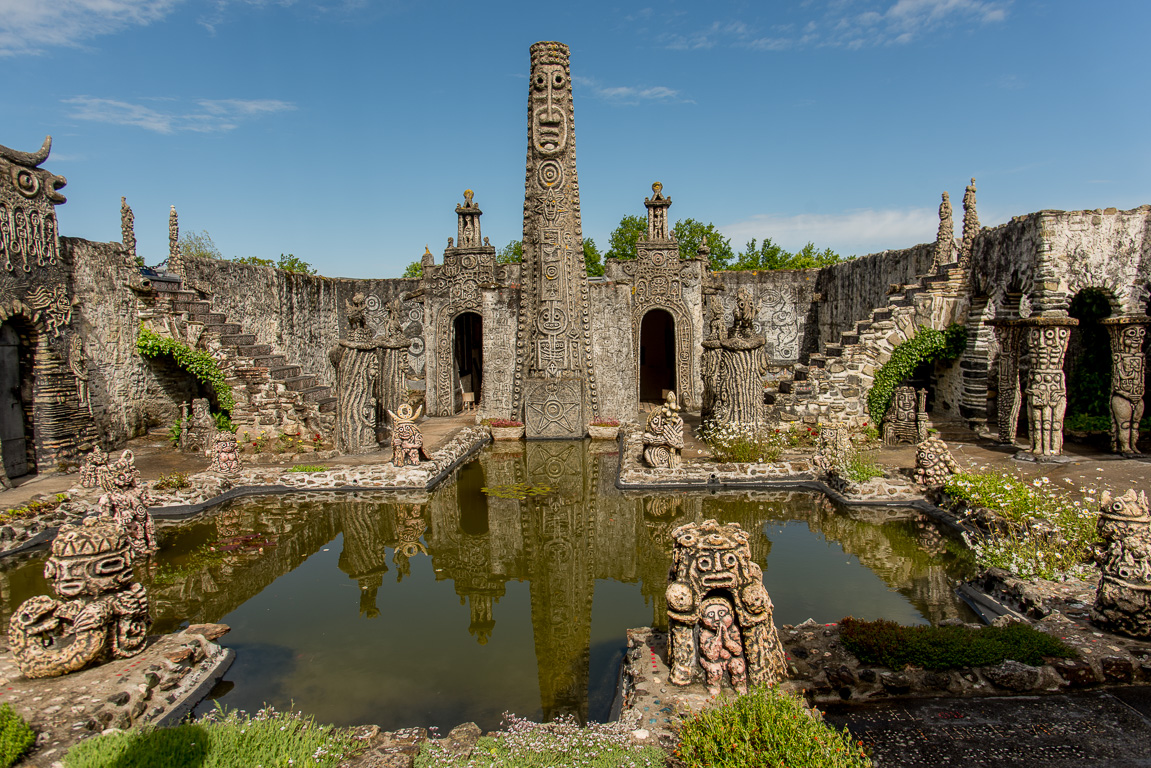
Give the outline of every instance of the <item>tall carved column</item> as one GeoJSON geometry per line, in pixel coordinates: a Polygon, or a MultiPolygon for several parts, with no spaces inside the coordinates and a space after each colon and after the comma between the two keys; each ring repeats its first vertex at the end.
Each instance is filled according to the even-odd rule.
{"type": "Polygon", "coordinates": [[[364,315],[365,296],[359,292],[349,301],[347,314],[349,327],[346,337],[330,350],[329,358],[336,371],[336,449],[345,453],[358,453],[379,450],[380,406],[378,392],[380,372],[380,350],[384,345],[384,338],[373,339],[364,315]]]}
{"type": "Polygon", "coordinates": [[[168,272],[183,277],[184,273],[182,256],[179,243],[179,234],[178,215],[174,205],[170,207],[169,228],[169,247],[168,272]]]}
{"type": "Polygon", "coordinates": [[[763,348],[767,340],[754,330],[753,324],[757,309],[755,300],[747,288],[741,288],[737,295],[733,318],[733,324],[726,337],[719,342],[722,351],[719,360],[718,385],[713,406],[714,419],[722,423],[756,427],[764,423],[763,388],[762,377],[765,370],[763,348]]]}
{"type": "Polygon", "coordinates": [[[1139,422],[1144,413],[1145,359],[1143,348],[1147,324],[1151,322],[1151,317],[1143,316],[1106,318],[1101,321],[1109,331],[1112,357],[1110,402],[1112,421],[1112,450],[1125,456],[1140,455],[1137,446],[1139,435],[1139,422]]]}
{"type": "Polygon", "coordinates": [[[1018,418],[1022,400],[1022,394],[1020,390],[1020,350],[1022,333],[1017,320],[995,320],[988,323],[994,327],[995,335],[999,346],[997,412],[998,442],[1010,445],[1014,444],[1017,432],[1018,418]]]}
{"type": "Polygon", "coordinates": [[[527,437],[581,438],[588,420],[599,412],[591,349],[588,287],[582,249],[578,179],[576,170],[574,123],[568,46],[553,41],[532,44],[528,110],[528,143],[524,211],[522,288],[516,356],[520,362],[513,388],[513,411],[522,411],[527,437]]]}
{"type": "Polygon", "coordinates": [[[701,356],[701,372],[703,387],[701,407],[701,417],[705,422],[713,419],[717,393],[719,388],[723,354],[722,345],[727,336],[727,329],[724,324],[724,314],[722,302],[719,296],[714,293],[708,296],[706,308],[706,324],[705,337],[701,344],[703,349],[701,356]]]}
{"type": "MultiPolygon", "coordinates": [[[[401,404],[407,402],[407,372],[409,365],[408,353],[411,342],[404,334],[402,326],[404,314],[401,300],[396,299],[388,305],[384,328],[374,341],[379,344],[381,358],[378,390],[380,402],[379,411],[396,411],[401,404]]],[[[381,443],[384,435],[378,435],[381,443]]]]}
{"type": "Polygon", "coordinates": [[[1026,390],[1028,401],[1028,419],[1032,454],[1037,457],[1056,456],[1062,454],[1063,434],[1063,419],[1066,409],[1066,384],[1063,365],[1071,327],[1078,325],[1078,319],[1067,317],[1032,317],[1018,321],[1021,329],[1026,331],[1031,359],[1026,390]]]}

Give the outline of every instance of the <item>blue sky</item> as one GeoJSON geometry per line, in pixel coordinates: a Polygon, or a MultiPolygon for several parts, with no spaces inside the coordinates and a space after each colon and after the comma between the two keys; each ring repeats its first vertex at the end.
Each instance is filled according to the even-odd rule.
{"type": "Polygon", "coordinates": [[[990,226],[1038,209],[1129,208],[1151,202],[1151,108],[1146,77],[1151,67],[1151,2],[1094,3],[1017,0],[808,0],[804,2],[506,3],[342,0],[0,0],[0,145],[34,151],[47,133],[55,138],[48,168],[67,177],[69,202],[58,209],[62,235],[118,241],[120,195],[134,207],[140,252],[151,265],[166,257],[168,206],[178,207],[182,229],[207,230],[226,257],[300,255],[330,276],[395,277],[429,245],[438,258],[455,228],[454,208],[468,187],[484,211],[483,231],[497,247],[521,236],[529,45],[538,40],[560,40],[571,47],[584,234],[603,248],[622,214],[644,214],[642,200],[657,179],[674,201],[671,217],[713,221],[736,245],[768,235],[792,250],[809,241],[853,255],[934,240],[940,192],[950,191],[959,226],[963,187],[976,176],[981,222],[990,226]]]}

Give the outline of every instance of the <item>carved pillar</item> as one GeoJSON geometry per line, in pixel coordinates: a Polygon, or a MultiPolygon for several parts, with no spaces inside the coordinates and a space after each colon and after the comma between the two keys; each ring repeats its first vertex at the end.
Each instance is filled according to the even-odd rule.
{"type": "Polygon", "coordinates": [[[765,370],[763,352],[766,341],[763,336],[755,332],[753,324],[757,309],[755,300],[746,288],[741,288],[737,295],[733,324],[725,338],[717,340],[710,338],[704,345],[706,350],[711,342],[718,341],[720,349],[719,366],[712,410],[714,419],[722,423],[749,426],[757,426],[764,423],[763,389],[762,376],[765,370]]]}
{"type": "Polygon", "coordinates": [[[336,393],[337,401],[335,449],[345,453],[359,453],[379,450],[379,403],[377,397],[377,389],[380,372],[380,358],[379,351],[383,346],[383,339],[358,340],[354,339],[341,339],[329,354],[331,362],[336,369],[336,393]]]}
{"type": "Polygon", "coordinates": [[[1022,331],[1017,320],[993,320],[989,324],[993,326],[1000,350],[998,360],[998,380],[997,413],[998,439],[1001,444],[1014,444],[1017,431],[1019,412],[1022,400],[1022,394],[1020,390],[1020,351],[1022,331]]]}
{"type": "Polygon", "coordinates": [[[1071,328],[1079,323],[1078,319],[1067,317],[1030,317],[1018,322],[1021,329],[1026,331],[1031,360],[1026,389],[1028,401],[1028,419],[1031,445],[1030,452],[1037,457],[1056,456],[1062,454],[1063,434],[1063,419],[1066,409],[1066,384],[1063,365],[1071,328]]]}
{"type": "Polygon", "coordinates": [[[169,273],[183,277],[184,273],[182,256],[179,241],[179,234],[178,215],[174,205],[170,207],[169,228],[169,247],[168,270],[169,273]]]}
{"type": "MultiPolygon", "coordinates": [[[[400,405],[407,402],[407,373],[409,365],[408,353],[411,341],[404,334],[402,324],[404,315],[402,301],[396,300],[388,305],[383,332],[373,341],[379,345],[380,353],[380,366],[377,392],[379,400],[378,413],[385,411],[396,411],[400,405]]],[[[377,434],[380,443],[384,442],[385,435],[377,434]]],[[[376,425],[383,426],[381,418],[376,425]]]]}
{"type": "Polygon", "coordinates": [[[1143,347],[1147,324],[1151,322],[1151,317],[1143,316],[1106,318],[1101,321],[1109,331],[1112,357],[1110,406],[1112,421],[1112,450],[1125,456],[1138,455],[1139,422],[1144,412],[1145,358],[1143,347]]]}
{"type": "Polygon", "coordinates": [[[574,122],[568,47],[562,43],[542,42],[532,45],[528,111],[529,139],[525,185],[522,279],[522,290],[516,358],[521,362],[513,386],[513,412],[522,411],[527,437],[582,438],[586,423],[599,412],[590,338],[590,322],[586,270],[583,257],[578,179],[576,169],[574,122]]]}

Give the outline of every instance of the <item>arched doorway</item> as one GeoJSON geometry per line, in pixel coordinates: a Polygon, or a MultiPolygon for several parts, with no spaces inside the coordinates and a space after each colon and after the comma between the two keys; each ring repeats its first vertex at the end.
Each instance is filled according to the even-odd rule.
{"type": "Polygon", "coordinates": [[[34,453],[31,449],[32,403],[31,356],[28,351],[29,345],[23,344],[19,333],[12,323],[0,324],[0,448],[2,452],[4,473],[10,478],[20,477],[35,471],[34,453]]]}
{"type": "Polygon", "coordinates": [[[482,317],[474,312],[463,312],[455,318],[453,324],[453,353],[454,375],[453,412],[459,412],[465,401],[464,393],[471,393],[472,402],[478,404],[482,395],[483,343],[482,317]]]}
{"type": "Polygon", "coordinates": [[[1110,433],[1110,395],[1111,353],[1108,330],[1098,321],[1111,315],[1111,306],[1107,294],[1098,288],[1085,288],[1074,296],[1068,309],[1068,315],[1079,320],[1079,325],[1071,328],[1064,366],[1067,391],[1067,408],[1064,423],[1065,429],[1081,432],[1110,433]]]}
{"type": "Polygon", "coordinates": [[[664,400],[664,390],[676,390],[676,362],[675,325],[673,317],[668,311],[661,309],[652,309],[645,314],[641,322],[639,353],[639,400],[657,402],[664,400]]]}

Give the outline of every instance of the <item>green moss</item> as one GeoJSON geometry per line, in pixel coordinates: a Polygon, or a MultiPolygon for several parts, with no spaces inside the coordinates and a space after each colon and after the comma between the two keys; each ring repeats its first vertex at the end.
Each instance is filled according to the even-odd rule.
{"type": "Polygon", "coordinates": [[[895,347],[888,361],[877,371],[871,388],[867,394],[868,412],[876,423],[881,422],[890,405],[895,388],[912,375],[919,364],[927,362],[944,362],[957,359],[965,349],[967,340],[967,328],[953,323],[943,331],[922,327],[912,337],[895,347]]]}

